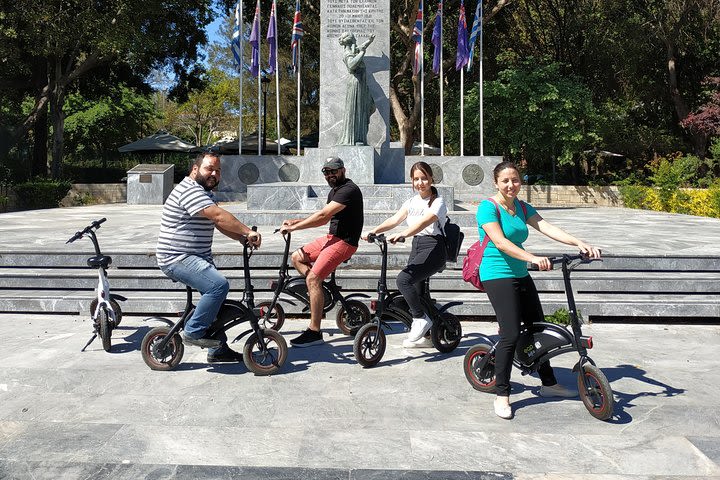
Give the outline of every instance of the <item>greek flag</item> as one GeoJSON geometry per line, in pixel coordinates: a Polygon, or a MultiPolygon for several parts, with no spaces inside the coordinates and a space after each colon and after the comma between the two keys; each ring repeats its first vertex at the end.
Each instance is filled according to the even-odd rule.
{"type": "Polygon", "coordinates": [[[417,15],[412,34],[412,40],[415,41],[415,48],[413,70],[413,74],[417,75],[421,69],[423,52],[422,51],[423,18],[423,5],[422,0],[420,0],[417,15]]]}
{"type": "Polygon", "coordinates": [[[300,8],[300,0],[296,0],[296,5],[291,39],[292,61],[292,66],[294,71],[297,72],[297,68],[299,63],[298,52],[299,43],[304,34],[304,31],[302,23],[300,8]]]}
{"type": "Polygon", "coordinates": [[[475,12],[475,17],[472,26],[470,36],[468,52],[468,62],[466,68],[469,73],[472,67],[473,59],[474,47],[478,36],[482,37],[482,19],[483,15],[482,0],[478,0],[475,12]]]}
{"type": "Polygon", "coordinates": [[[242,55],[240,39],[240,30],[241,20],[240,3],[238,2],[235,8],[235,21],[231,44],[231,50],[233,54],[234,60],[235,65],[238,72],[242,72],[242,55]]]}

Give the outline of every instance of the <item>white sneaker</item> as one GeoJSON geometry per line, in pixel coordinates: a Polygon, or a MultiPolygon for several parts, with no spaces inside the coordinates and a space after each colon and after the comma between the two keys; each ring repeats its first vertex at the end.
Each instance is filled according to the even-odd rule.
{"type": "Polygon", "coordinates": [[[512,410],[510,405],[505,403],[504,401],[500,401],[496,398],[494,402],[494,410],[497,416],[504,419],[511,419],[513,415],[512,410]]]}
{"type": "Polygon", "coordinates": [[[427,332],[432,326],[432,322],[426,314],[423,318],[413,318],[411,328],[407,338],[410,342],[415,342],[421,339],[427,332]]]}
{"type": "Polygon", "coordinates": [[[422,348],[433,347],[432,342],[430,338],[423,336],[422,338],[414,342],[408,339],[404,339],[402,344],[403,348],[409,348],[407,349],[416,348],[422,348]]]}
{"type": "Polygon", "coordinates": [[[567,398],[573,398],[578,396],[578,392],[570,389],[559,384],[557,384],[550,386],[541,386],[538,394],[542,397],[550,398],[554,397],[567,398]]]}

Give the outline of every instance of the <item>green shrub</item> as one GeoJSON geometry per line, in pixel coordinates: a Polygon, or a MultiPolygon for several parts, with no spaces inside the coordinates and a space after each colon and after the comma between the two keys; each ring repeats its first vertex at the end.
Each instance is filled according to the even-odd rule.
{"type": "Polygon", "coordinates": [[[58,207],[59,203],[67,194],[71,187],[71,182],[64,180],[55,180],[39,178],[15,186],[15,190],[18,200],[18,206],[22,209],[32,209],[53,208],[58,207]]]}
{"type": "MultiPolygon", "coordinates": [[[[545,315],[545,321],[556,324],[561,325],[567,325],[571,324],[570,313],[566,308],[560,308],[550,315],[545,315]]],[[[578,310],[577,314],[579,319],[581,323],[583,322],[581,313],[578,310]]]]}
{"type": "Polygon", "coordinates": [[[636,185],[626,185],[624,186],[619,186],[618,189],[622,200],[625,207],[629,208],[642,209],[647,208],[647,204],[650,188],[636,185]]]}

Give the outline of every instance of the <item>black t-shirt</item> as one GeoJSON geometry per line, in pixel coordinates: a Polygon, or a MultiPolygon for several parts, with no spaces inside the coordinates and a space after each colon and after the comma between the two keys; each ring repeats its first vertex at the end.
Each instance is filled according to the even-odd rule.
{"type": "Polygon", "coordinates": [[[328,195],[327,203],[333,201],[345,205],[344,209],[332,216],[330,223],[329,233],[338,237],[353,246],[358,246],[358,242],[361,235],[364,221],[363,202],[363,196],[358,186],[351,179],[346,179],[343,183],[331,189],[328,195]]]}

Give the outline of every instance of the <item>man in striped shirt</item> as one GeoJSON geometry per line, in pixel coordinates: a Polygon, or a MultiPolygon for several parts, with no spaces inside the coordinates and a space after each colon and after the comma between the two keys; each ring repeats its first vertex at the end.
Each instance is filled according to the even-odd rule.
{"type": "Polygon", "coordinates": [[[197,156],[188,175],[173,190],[164,204],[156,252],[158,265],[165,275],[174,280],[190,286],[202,294],[192,315],[187,321],[181,334],[184,343],[208,348],[208,363],[241,361],[241,354],[230,349],[226,343],[226,338],[206,338],[206,331],[214,320],[229,291],[229,282],[217,270],[212,260],[211,246],[215,228],[232,239],[249,242],[257,248],[261,243],[261,236],[237,219],[229,212],[216,204],[211,191],[220,181],[221,165],[219,153],[205,152],[197,156]]]}

